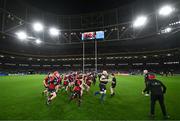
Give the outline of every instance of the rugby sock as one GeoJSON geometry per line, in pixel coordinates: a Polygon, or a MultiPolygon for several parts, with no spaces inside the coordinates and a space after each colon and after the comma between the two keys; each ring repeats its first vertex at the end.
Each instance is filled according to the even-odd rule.
{"type": "Polygon", "coordinates": [[[78,103],[79,108],[80,107],[81,101],[79,98],[78,103]]]}
{"type": "Polygon", "coordinates": [[[101,102],[105,101],[104,100],[104,98],[106,94],[102,94],[101,97],[101,102]]]}
{"type": "Polygon", "coordinates": [[[95,96],[101,93],[98,91],[96,92],[95,92],[94,96],[95,94],[95,96]]]}

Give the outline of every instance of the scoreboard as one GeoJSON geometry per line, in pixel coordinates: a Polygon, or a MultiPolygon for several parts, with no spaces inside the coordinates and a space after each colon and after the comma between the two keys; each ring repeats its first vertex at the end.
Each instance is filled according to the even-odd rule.
{"type": "Polygon", "coordinates": [[[91,40],[95,39],[96,35],[96,33],[94,32],[84,32],[86,33],[82,33],[82,40],[91,40]]]}
{"type": "Polygon", "coordinates": [[[83,42],[85,40],[95,40],[95,39],[99,40],[103,40],[104,38],[104,31],[98,31],[94,32],[88,32],[82,33],[82,38],[83,42]]]}

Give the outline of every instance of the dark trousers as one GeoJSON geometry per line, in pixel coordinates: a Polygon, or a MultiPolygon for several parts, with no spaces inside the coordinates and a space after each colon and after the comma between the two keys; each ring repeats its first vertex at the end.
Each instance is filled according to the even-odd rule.
{"type": "Polygon", "coordinates": [[[151,115],[154,115],[155,109],[155,105],[156,101],[160,101],[159,102],[163,115],[166,116],[167,115],[166,110],[166,108],[164,102],[164,96],[162,95],[151,95],[151,115]]]}
{"type": "MultiPolygon", "coordinates": [[[[146,80],[145,84],[146,88],[148,86],[148,82],[146,80]]],[[[149,90],[147,90],[147,94],[149,94],[149,90]]]]}

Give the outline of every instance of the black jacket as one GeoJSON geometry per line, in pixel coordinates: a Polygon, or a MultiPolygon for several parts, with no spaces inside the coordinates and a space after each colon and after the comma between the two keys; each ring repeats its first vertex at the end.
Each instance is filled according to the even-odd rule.
{"type": "Polygon", "coordinates": [[[143,92],[150,91],[151,93],[151,95],[164,95],[162,94],[166,93],[166,87],[161,81],[154,79],[153,80],[149,80],[147,86],[144,90],[143,92]]]}

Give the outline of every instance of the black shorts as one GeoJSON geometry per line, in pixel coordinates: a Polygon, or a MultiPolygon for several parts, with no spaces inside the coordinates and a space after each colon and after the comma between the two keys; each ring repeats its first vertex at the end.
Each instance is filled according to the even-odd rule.
{"type": "Polygon", "coordinates": [[[78,98],[76,97],[81,98],[81,91],[74,91],[73,94],[74,98],[78,98]]]}
{"type": "Polygon", "coordinates": [[[48,89],[48,92],[53,93],[57,91],[54,89],[48,89]]]}
{"type": "Polygon", "coordinates": [[[105,91],[106,90],[106,86],[102,84],[99,84],[100,90],[101,91],[105,91]]]}
{"type": "Polygon", "coordinates": [[[114,88],[116,87],[116,84],[112,84],[111,87],[114,88]]]}

